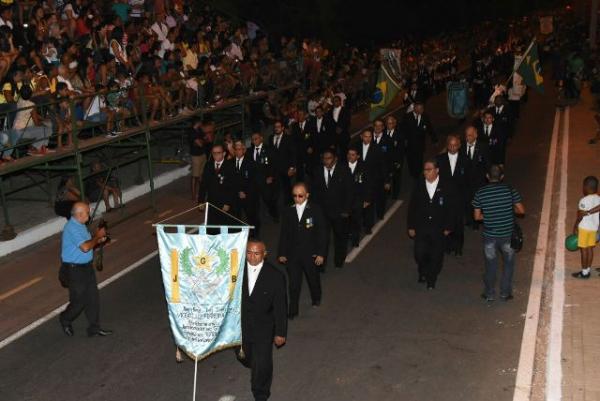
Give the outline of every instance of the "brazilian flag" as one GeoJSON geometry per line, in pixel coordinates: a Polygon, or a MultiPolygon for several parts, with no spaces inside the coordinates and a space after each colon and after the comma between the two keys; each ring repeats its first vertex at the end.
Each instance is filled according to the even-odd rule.
{"type": "Polygon", "coordinates": [[[544,93],[542,72],[539,58],[537,44],[533,42],[528,52],[526,52],[522,61],[517,70],[517,74],[521,75],[526,85],[535,89],[540,93],[544,93]]]}
{"type": "Polygon", "coordinates": [[[378,117],[385,112],[387,108],[397,95],[400,89],[400,85],[393,79],[382,64],[379,71],[378,79],[371,103],[370,114],[370,119],[371,121],[378,117]]]}

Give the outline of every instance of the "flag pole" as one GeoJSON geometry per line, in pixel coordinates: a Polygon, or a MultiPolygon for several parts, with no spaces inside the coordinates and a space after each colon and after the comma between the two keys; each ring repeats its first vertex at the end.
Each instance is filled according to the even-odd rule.
{"type": "Polygon", "coordinates": [[[536,38],[534,37],[526,50],[517,66],[513,70],[511,74],[503,86],[507,86],[514,75],[517,70],[518,72],[518,70],[525,59],[530,52],[532,48],[536,41],[536,38]]]}
{"type": "Polygon", "coordinates": [[[193,401],[196,401],[196,394],[197,376],[197,372],[198,360],[196,356],[195,358],[195,363],[194,376],[194,380],[193,397],[193,401]]]}

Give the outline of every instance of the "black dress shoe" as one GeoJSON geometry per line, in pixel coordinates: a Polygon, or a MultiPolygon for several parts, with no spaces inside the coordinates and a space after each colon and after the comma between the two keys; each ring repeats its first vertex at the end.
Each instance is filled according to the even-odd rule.
{"type": "Polygon", "coordinates": [[[494,300],[493,296],[489,296],[484,293],[482,293],[481,296],[481,298],[485,300],[487,302],[493,302],[494,300]]]}
{"type": "Polygon", "coordinates": [[[62,329],[66,336],[71,337],[74,335],[74,330],[72,326],[70,325],[62,325],[62,329]]]}
{"type": "Polygon", "coordinates": [[[314,301],[312,304],[313,307],[316,308],[320,306],[321,302],[322,301],[314,301]]]}
{"type": "Polygon", "coordinates": [[[425,276],[419,276],[418,281],[418,283],[425,283],[426,281],[426,280],[425,276]]]}
{"type": "Polygon", "coordinates": [[[111,330],[103,329],[99,329],[99,330],[92,332],[88,332],[88,337],[100,336],[104,337],[105,336],[109,336],[113,334],[113,331],[111,330]]]}
{"type": "Polygon", "coordinates": [[[365,228],[365,233],[366,235],[370,235],[372,234],[372,230],[371,228],[367,228],[366,230],[365,228]]]}
{"type": "Polygon", "coordinates": [[[359,247],[359,241],[353,241],[352,243],[352,247],[359,247]]]}
{"type": "Polygon", "coordinates": [[[296,313],[289,313],[288,316],[288,320],[292,320],[299,315],[296,313]]]}
{"type": "Polygon", "coordinates": [[[508,301],[513,299],[514,298],[512,294],[508,294],[510,295],[500,295],[500,299],[504,301],[508,301]]]}
{"type": "Polygon", "coordinates": [[[428,284],[427,286],[427,290],[433,290],[435,289],[435,285],[433,284],[428,284]]]}

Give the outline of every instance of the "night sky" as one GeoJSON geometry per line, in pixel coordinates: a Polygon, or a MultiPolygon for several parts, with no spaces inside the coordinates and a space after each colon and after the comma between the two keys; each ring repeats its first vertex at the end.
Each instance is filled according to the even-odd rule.
{"type": "Polygon", "coordinates": [[[403,34],[429,35],[449,30],[455,30],[468,27],[484,20],[495,20],[499,18],[525,14],[537,9],[562,5],[566,1],[556,0],[419,0],[414,1],[392,0],[366,0],[364,6],[360,6],[357,0],[350,1],[338,0],[221,0],[213,3],[216,8],[220,8],[247,19],[251,19],[268,27],[272,33],[321,38],[332,44],[340,44],[346,42],[358,44],[374,44],[382,41],[387,42],[403,34]]]}

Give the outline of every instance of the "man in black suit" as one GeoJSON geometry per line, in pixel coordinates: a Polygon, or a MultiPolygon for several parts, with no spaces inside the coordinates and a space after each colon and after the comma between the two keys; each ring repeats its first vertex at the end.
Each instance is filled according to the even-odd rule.
{"type": "MultiPolygon", "coordinates": [[[[467,160],[466,155],[460,153],[461,142],[458,136],[450,134],[447,138],[446,152],[441,154],[436,157],[439,168],[439,174],[443,182],[452,185],[456,198],[454,202],[457,206],[462,208],[465,202],[467,186],[467,160]]],[[[454,213],[454,224],[447,238],[447,246],[446,250],[448,253],[452,252],[456,255],[462,255],[464,240],[464,217],[463,213],[454,213]]]]}
{"type": "Polygon", "coordinates": [[[328,113],[328,119],[331,123],[335,134],[335,145],[339,155],[343,161],[346,156],[346,154],[350,140],[350,135],[351,113],[349,109],[342,105],[342,100],[340,96],[334,96],[333,101],[333,108],[328,113]]]}
{"type": "Polygon", "coordinates": [[[387,195],[391,188],[391,184],[393,175],[394,145],[393,140],[385,134],[385,125],[382,119],[374,119],[373,126],[373,138],[372,143],[381,150],[383,169],[383,185],[377,185],[374,189],[374,197],[376,217],[380,220],[384,218],[386,207],[387,195]]]}
{"type": "Polygon", "coordinates": [[[406,150],[405,152],[410,173],[413,178],[417,179],[421,176],[423,163],[423,158],[426,146],[426,135],[431,138],[432,143],[437,143],[437,138],[435,132],[428,116],[424,114],[424,107],[423,103],[416,102],[414,106],[413,112],[405,114],[403,124],[403,129],[406,140],[406,150]]]}
{"type": "Polygon", "coordinates": [[[386,128],[385,135],[389,140],[392,146],[391,159],[390,168],[391,166],[391,190],[393,199],[399,199],[404,160],[405,140],[402,132],[398,129],[396,116],[388,116],[386,119],[386,128]]]}
{"type": "MultiPolygon", "coordinates": [[[[198,198],[202,210],[204,202],[208,202],[220,209],[226,212],[230,212],[235,203],[234,188],[234,172],[233,165],[227,162],[224,158],[225,153],[223,144],[214,144],[211,150],[212,160],[209,161],[205,167],[199,189],[199,194],[198,198]]],[[[213,215],[209,213],[210,224],[219,224],[223,222],[225,217],[216,211],[213,215]]]]}
{"type": "Polygon", "coordinates": [[[321,302],[321,288],[319,268],[323,264],[327,249],[327,235],[326,222],[320,207],[308,201],[309,194],[305,183],[295,183],[292,192],[294,200],[293,205],[284,209],[281,222],[278,251],[278,261],[286,265],[289,278],[290,297],[289,318],[293,319],[299,313],[299,300],[302,281],[302,274],[304,271],[310,291],[313,307],[318,307],[321,302]]]}
{"type": "Polygon", "coordinates": [[[238,357],[243,364],[251,369],[251,389],[256,401],[265,401],[269,398],[273,372],[273,345],[279,348],[286,344],[287,328],[287,306],[286,281],[283,273],[264,259],[266,255],[266,250],[263,242],[251,239],[248,243],[246,254],[247,260],[242,289],[242,311],[241,315],[242,325],[243,353],[238,354],[238,357]]]}
{"type": "Polygon", "coordinates": [[[454,222],[453,212],[454,206],[453,201],[455,197],[452,186],[440,179],[438,166],[436,159],[430,159],[424,163],[423,170],[424,178],[417,181],[409,203],[407,220],[408,232],[409,237],[414,239],[414,245],[415,259],[418,265],[419,282],[427,284],[428,290],[434,290],[438,276],[442,268],[446,238],[451,232],[454,222]]]}
{"type": "Polygon", "coordinates": [[[253,160],[256,164],[256,170],[257,182],[259,193],[267,207],[268,212],[274,220],[278,219],[277,193],[278,189],[276,185],[276,173],[274,163],[274,156],[271,148],[265,144],[262,133],[258,132],[251,135],[252,144],[246,155],[247,158],[253,160]]]}
{"type": "Polygon", "coordinates": [[[501,96],[496,96],[494,99],[494,106],[489,109],[493,113],[495,124],[501,125],[506,133],[508,137],[512,137],[514,132],[514,119],[513,114],[508,106],[505,98],[501,96]]]}
{"type": "MultiPolygon", "coordinates": [[[[283,199],[285,204],[291,203],[291,190],[292,180],[296,172],[296,160],[294,139],[285,132],[284,123],[280,120],[274,121],[274,131],[269,140],[269,144],[273,154],[273,163],[276,176],[275,184],[280,190],[276,190],[276,200],[282,191],[283,199]]],[[[276,209],[275,217],[278,218],[278,213],[276,209]]]]}
{"type": "Polygon", "coordinates": [[[473,218],[473,208],[471,202],[477,190],[486,184],[486,175],[491,165],[488,147],[484,142],[478,140],[478,130],[473,126],[468,126],[465,131],[465,142],[460,151],[466,158],[466,170],[467,174],[465,194],[464,198],[465,202],[464,207],[466,224],[470,226],[474,229],[478,229],[479,224],[473,218]]]}
{"type": "Polygon", "coordinates": [[[334,150],[330,149],[324,152],[322,158],[322,167],[316,169],[313,175],[312,186],[312,200],[317,204],[321,206],[328,224],[328,233],[327,238],[330,238],[330,230],[333,231],[334,243],[334,264],[336,268],[342,268],[346,258],[348,239],[349,219],[352,203],[352,177],[349,169],[345,163],[338,163],[337,157],[334,150]]]}
{"type": "Polygon", "coordinates": [[[234,151],[235,157],[232,161],[234,165],[234,183],[233,183],[235,199],[233,211],[235,216],[241,219],[246,218],[247,223],[255,227],[251,231],[251,235],[258,238],[260,230],[260,202],[259,187],[257,171],[257,164],[250,158],[246,157],[246,148],[242,140],[238,139],[234,141],[234,151]]]}
{"type": "Polygon", "coordinates": [[[353,186],[352,203],[350,217],[350,239],[353,247],[357,247],[360,240],[364,216],[370,212],[373,204],[371,182],[370,174],[367,169],[364,162],[359,159],[359,154],[356,149],[350,148],[347,153],[347,164],[350,170],[352,179],[353,186]]]}
{"type": "Polygon", "coordinates": [[[478,127],[478,138],[484,143],[488,145],[490,156],[490,160],[491,164],[497,164],[503,166],[505,162],[505,160],[507,137],[506,132],[503,126],[495,123],[493,113],[489,110],[484,112],[483,118],[478,127]]]}
{"type": "Polygon", "coordinates": [[[317,106],[315,109],[315,116],[308,121],[308,129],[310,130],[317,153],[317,159],[327,149],[335,148],[335,130],[331,120],[324,113],[322,106],[317,106]]]}
{"type": "Polygon", "coordinates": [[[308,115],[306,111],[301,108],[298,112],[298,120],[292,124],[290,128],[291,134],[295,141],[296,145],[297,169],[296,179],[301,181],[305,179],[306,175],[310,175],[318,163],[318,153],[316,149],[313,136],[308,119],[308,115]]]}
{"type": "MultiPolygon", "coordinates": [[[[368,172],[371,179],[371,186],[373,201],[376,204],[378,195],[380,198],[383,191],[385,198],[385,183],[387,175],[386,168],[385,159],[381,148],[373,143],[373,132],[371,128],[366,128],[361,134],[361,142],[356,149],[368,172]]],[[[365,211],[364,217],[365,233],[370,235],[375,221],[375,206],[365,211]]]]}
{"type": "Polygon", "coordinates": [[[411,113],[414,109],[415,103],[420,102],[424,102],[425,100],[422,91],[419,87],[417,82],[412,82],[409,90],[405,93],[404,100],[404,105],[408,104],[407,113],[411,113]]]}

